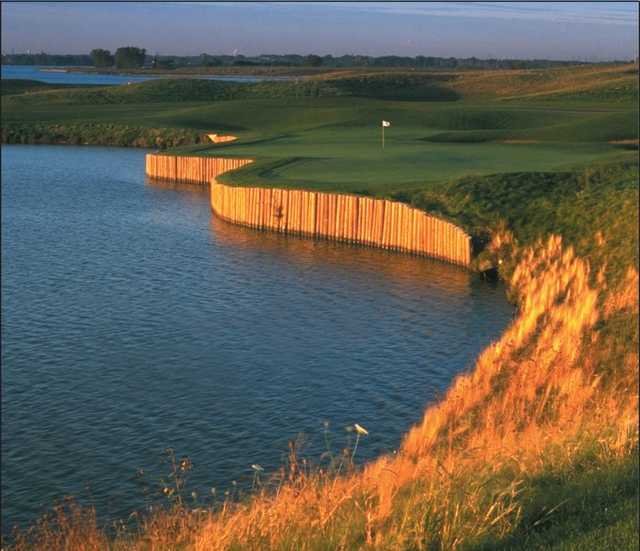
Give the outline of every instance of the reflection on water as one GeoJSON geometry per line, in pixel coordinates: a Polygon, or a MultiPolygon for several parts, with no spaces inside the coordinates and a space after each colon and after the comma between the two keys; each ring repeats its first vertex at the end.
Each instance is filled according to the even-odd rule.
{"type": "Polygon", "coordinates": [[[471,278],[469,272],[462,268],[432,259],[420,257],[353,244],[348,244],[299,236],[292,236],[266,231],[261,231],[232,224],[212,215],[210,225],[218,244],[235,249],[239,255],[242,251],[267,252],[283,262],[304,265],[312,264],[324,270],[338,270],[347,277],[355,273],[364,274],[375,279],[376,284],[383,284],[384,280],[393,281],[394,286],[425,286],[447,293],[450,298],[468,296],[471,278]]]}
{"type": "Polygon", "coordinates": [[[317,458],[323,450],[322,423],[328,420],[337,446],[345,444],[345,426],[358,422],[371,431],[357,449],[360,461],[395,448],[404,432],[420,419],[425,406],[504,328],[512,313],[500,285],[490,286],[460,268],[435,261],[339,243],[285,236],[232,225],[212,217],[207,188],[143,182],[144,151],[92,147],[4,146],[2,180],[2,523],[5,534],[14,522],[29,522],[62,495],[83,495],[87,483],[99,512],[121,518],[145,502],[132,476],[139,467],[157,474],[163,449],[172,447],[195,462],[191,484],[202,494],[214,486],[222,492],[231,480],[250,479],[252,462],[271,470],[281,465],[290,438],[303,431],[309,438],[308,454],[317,458]]]}
{"type": "MultiPolygon", "coordinates": [[[[385,277],[393,279],[397,283],[411,285],[427,285],[447,293],[464,296],[468,293],[471,278],[469,272],[463,268],[433,259],[423,257],[417,258],[411,255],[353,244],[340,243],[294,235],[287,235],[266,231],[260,231],[226,222],[212,214],[210,218],[210,228],[218,245],[233,249],[237,255],[247,251],[276,255],[282,262],[304,264],[316,263],[324,269],[345,271],[346,276],[351,271],[375,272],[377,277],[385,277]]],[[[146,177],[145,183],[157,189],[161,189],[196,197],[194,201],[209,201],[210,191],[207,185],[171,182],[146,177]]]]}
{"type": "Polygon", "coordinates": [[[183,193],[184,194],[192,194],[202,196],[208,199],[209,195],[209,186],[197,183],[189,183],[177,182],[145,176],[144,183],[151,188],[161,190],[165,190],[183,193]]]}

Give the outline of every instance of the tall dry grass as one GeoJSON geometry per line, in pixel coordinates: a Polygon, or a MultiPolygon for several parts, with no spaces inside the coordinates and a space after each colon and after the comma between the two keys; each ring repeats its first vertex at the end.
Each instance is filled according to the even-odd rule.
{"type": "MultiPolygon", "coordinates": [[[[225,503],[221,510],[195,513],[182,508],[162,513],[146,520],[139,533],[120,538],[111,544],[114,549],[192,549],[198,551],[242,549],[440,549],[455,550],[488,537],[499,539],[513,531],[522,520],[523,496],[533,476],[564,470],[586,454],[603,464],[624,457],[638,448],[638,357],[634,347],[627,348],[622,356],[602,328],[610,318],[623,314],[636,321],[638,312],[638,271],[632,266],[620,287],[609,289],[603,271],[595,272],[555,235],[526,249],[519,249],[509,233],[500,233],[490,245],[495,256],[515,265],[508,282],[518,301],[518,314],[501,338],[483,352],[472,372],[459,375],[442,401],[427,409],[422,422],[408,432],[398,452],[345,475],[300,469],[294,455],[275,490],[265,490],[240,503],[225,503]]],[[[98,529],[80,525],[74,528],[67,523],[67,538],[58,535],[35,547],[65,550],[101,548],[104,542],[98,529]]],[[[15,549],[27,548],[19,542],[15,549]]]]}
{"type": "Polygon", "coordinates": [[[513,98],[539,97],[558,93],[572,93],[596,90],[604,87],[629,86],[637,89],[638,67],[635,63],[627,64],[597,65],[566,67],[547,69],[532,69],[458,72],[452,74],[453,79],[452,87],[466,97],[478,96],[482,97],[513,98]]]}
{"type": "Polygon", "coordinates": [[[426,411],[423,422],[409,431],[398,453],[369,464],[363,472],[342,478],[325,478],[320,474],[299,483],[283,485],[276,495],[263,495],[209,518],[194,539],[194,549],[313,549],[328,545],[337,550],[370,546],[382,548],[451,549],[490,533],[498,537],[509,532],[520,519],[519,495],[524,479],[553,467],[563,468],[597,441],[601,458],[623,456],[637,445],[638,398],[637,387],[637,355],[630,351],[605,386],[598,371],[602,355],[600,338],[593,326],[622,308],[637,311],[637,271],[631,267],[621,289],[607,290],[603,273],[591,274],[588,263],[578,257],[556,236],[518,253],[509,234],[495,237],[492,247],[498,256],[516,254],[519,260],[509,283],[519,299],[519,314],[500,340],[483,352],[473,372],[458,377],[443,400],[426,411]]]}

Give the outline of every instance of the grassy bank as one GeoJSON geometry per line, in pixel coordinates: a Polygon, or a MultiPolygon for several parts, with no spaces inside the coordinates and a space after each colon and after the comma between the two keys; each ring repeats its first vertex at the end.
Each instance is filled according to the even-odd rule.
{"type": "Polygon", "coordinates": [[[7,102],[2,122],[34,124],[39,120],[124,123],[137,111],[140,127],[164,121],[165,127],[232,132],[242,139],[233,144],[184,146],[180,153],[255,157],[257,162],[224,178],[231,183],[315,188],[392,196],[453,220],[485,242],[480,258],[497,267],[519,311],[500,339],[481,354],[472,370],[459,375],[443,398],[427,409],[421,422],[406,434],[399,451],[356,470],[347,457],[335,456],[329,466],[313,469],[292,453],[286,466],[249,499],[227,501],[222,508],[198,510],[175,498],[171,507],[148,516],[136,527],[114,536],[96,524],[92,510],[67,510],[20,536],[12,549],[250,549],[295,550],[355,549],[476,550],[501,549],[637,549],[638,445],[638,153],[608,142],[638,139],[637,109],[623,88],[616,102],[584,90],[616,90],[617,72],[586,73],[581,71],[511,74],[512,87],[496,86],[487,100],[489,80],[459,75],[456,101],[406,100],[385,97],[390,87],[382,86],[370,97],[299,97],[151,103],[84,104],[7,102]],[[385,151],[376,148],[382,118],[393,121],[385,151]]]}
{"type": "Polygon", "coordinates": [[[142,127],[107,123],[103,122],[90,124],[82,123],[52,123],[48,124],[36,123],[9,123],[2,126],[2,143],[13,144],[53,144],[76,145],[95,145],[151,148],[164,149],[204,143],[209,141],[205,134],[192,129],[142,127]]]}
{"type": "MultiPolygon", "coordinates": [[[[633,146],[638,134],[633,67],[540,71],[499,71],[451,73],[371,73],[354,71],[335,77],[317,77],[298,82],[265,82],[250,85],[200,80],[161,80],[122,86],[67,89],[6,95],[2,100],[2,141],[13,143],[86,143],[122,145],[119,135],[130,135],[134,127],[139,137],[145,128],[192,132],[191,138],[165,139],[164,144],[185,146],[180,153],[254,158],[257,163],[224,178],[227,183],[337,190],[388,196],[426,189],[435,184],[460,177],[530,171],[556,171],[595,160],[634,158],[633,146]],[[238,142],[207,147],[198,136],[208,132],[230,133],[239,137],[238,142]],[[393,121],[381,150],[380,121],[384,119],[393,121]],[[608,90],[603,99],[587,95],[585,90],[608,90]]],[[[139,138],[146,145],[152,145],[153,140],[139,138]]]]}
{"type": "MultiPolygon", "coordinates": [[[[397,454],[382,458],[360,470],[337,475],[335,469],[310,470],[294,456],[266,490],[243,502],[228,501],[222,510],[193,513],[193,507],[182,504],[147,518],[141,527],[111,540],[88,512],[67,515],[41,527],[14,548],[60,549],[99,548],[130,549],[370,549],[636,549],[637,462],[638,220],[637,168],[632,164],[597,165],[573,176],[576,189],[564,189],[570,177],[564,173],[540,189],[536,202],[542,219],[550,219],[536,237],[536,222],[512,224],[507,216],[498,215],[489,254],[493,255],[519,306],[518,316],[499,341],[483,352],[472,371],[458,377],[444,398],[425,412],[424,421],[407,434],[397,454]],[[558,201],[566,216],[556,216],[558,201]]],[[[522,201],[517,179],[512,187],[461,181],[457,185],[481,196],[477,203],[462,203],[461,211],[471,219],[479,219],[487,212],[508,212],[522,201]]]]}
{"type": "MultiPolygon", "coordinates": [[[[73,84],[55,84],[43,82],[35,80],[25,79],[5,79],[0,81],[0,95],[4,96],[26,94],[34,92],[40,92],[54,90],[68,90],[78,88],[78,86],[73,84]]],[[[91,88],[93,86],[88,85],[87,88],[91,88]]]]}

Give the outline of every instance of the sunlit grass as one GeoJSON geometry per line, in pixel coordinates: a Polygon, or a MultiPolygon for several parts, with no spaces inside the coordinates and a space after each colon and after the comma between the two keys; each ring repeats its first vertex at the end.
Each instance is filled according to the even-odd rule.
{"type": "MultiPolygon", "coordinates": [[[[221,509],[195,514],[182,502],[145,520],[138,533],[123,535],[113,545],[125,548],[179,548],[203,550],[232,549],[457,549],[506,540],[550,524],[565,522],[562,510],[577,509],[570,493],[557,493],[558,500],[536,505],[535,493],[543,480],[584,480],[584,473],[620,468],[637,455],[638,391],[637,351],[629,348],[603,379],[602,364],[616,359],[601,329],[617,315],[638,316],[637,296],[628,285],[637,280],[637,269],[631,265],[623,282],[609,287],[604,268],[593,274],[591,266],[555,235],[526,247],[519,247],[510,233],[497,234],[489,249],[515,267],[509,272],[509,285],[518,298],[519,315],[501,338],[482,353],[473,371],[457,378],[443,400],[427,410],[423,421],[407,434],[397,454],[380,458],[359,471],[350,469],[339,475],[299,464],[293,450],[286,470],[275,487],[260,489],[250,499],[225,502],[221,509]]],[[[40,534],[49,549],[79,549],[78,541],[100,546],[104,540],[91,517],[71,509],[70,515],[40,534]]],[[[362,437],[367,429],[352,427],[362,437]]]]}
{"type": "MultiPolygon", "coordinates": [[[[566,158],[563,170],[440,177],[427,186],[408,178],[404,185],[382,190],[461,224],[485,247],[481,256],[498,269],[518,307],[517,316],[499,340],[483,351],[472,370],[457,377],[444,397],[426,410],[423,420],[407,433],[399,450],[359,468],[355,465],[359,440],[376,427],[351,426],[355,444],[335,453],[325,426],[326,452],[315,467],[300,456],[294,442],[287,461],[277,473],[266,473],[254,462],[253,494],[231,493],[215,505],[201,506],[190,501],[186,481],[191,464],[170,456],[170,472],[162,487],[167,507],[152,511],[114,533],[98,525],[94,511],[68,503],[28,532],[19,534],[11,549],[75,550],[86,549],[292,550],[367,549],[455,550],[460,549],[635,549],[638,445],[638,193],[637,152],[626,152],[615,162],[588,164],[601,144],[587,147],[584,157],[566,158]]],[[[193,105],[161,115],[179,126],[238,124],[244,138],[268,131],[270,138],[244,147],[273,151],[271,178],[303,175],[280,157],[288,147],[308,147],[315,134],[335,143],[324,152],[339,151],[344,145],[331,133],[341,130],[353,137],[363,128],[325,128],[355,109],[352,100],[330,99],[314,104],[292,101],[278,111],[275,104],[259,103],[241,114],[232,102],[211,106],[193,105]]],[[[484,140],[488,133],[517,130],[520,140],[524,135],[598,141],[620,133],[620,139],[637,140],[637,127],[618,113],[591,116],[545,113],[560,120],[536,126],[534,108],[516,115],[508,110],[461,109],[457,115],[448,107],[369,100],[356,116],[378,116],[393,105],[407,121],[412,115],[452,134],[474,132],[484,140]]],[[[504,96],[524,93],[551,94],[561,78],[563,91],[603,90],[588,79],[599,79],[613,86],[620,77],[613,68],[594,72],[510,72],[504,96]]],[[[464,77],[471,96],[497,92],[490,74],[469,73],[464,77]]],[[[82,117],[131,117],[132,108],[102,111],[88,107],[82,117]]],[[[362,180],[350,190],[376,192],[366,169],[360,168],[362,180]]],[[[351,147],[361,163],[367,157],[365,144],[351,147]]],[[[149,122],[162,116],[151,109],[140,115],[149,122]]],[[[534,147],[539,144],[500,144],[504,148],[534,147]]],[[[407,139],[418,139],[418,126],[408,129],[407,139]]],[[[268,170],[270,165],[254,164],[251,170],[268,170]]],[[[459,151],[468,145],[458,143],[447,151],[459,151]]],[[[243,147],[234,145],[218,151],[240,151],[243,147]]],[[[67,111],[51,109],[48,116],[55,117],[67,111]]],[[[424,153],[424,141],[412,146],[424,153]]],[[[24,117],[38,117],[37,109],[24,117]]]]}

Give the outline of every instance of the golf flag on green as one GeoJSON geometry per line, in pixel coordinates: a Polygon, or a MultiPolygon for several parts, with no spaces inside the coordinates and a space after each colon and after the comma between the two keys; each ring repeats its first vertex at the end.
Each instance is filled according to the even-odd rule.
{"type": "Polygon", "coordinates": [[[382,134],[382,147],[384,150],[384,129],[385,127],[389,127],[391,126],[391,122],[384,120],[383,119],[381,124],[382,134]]]}

